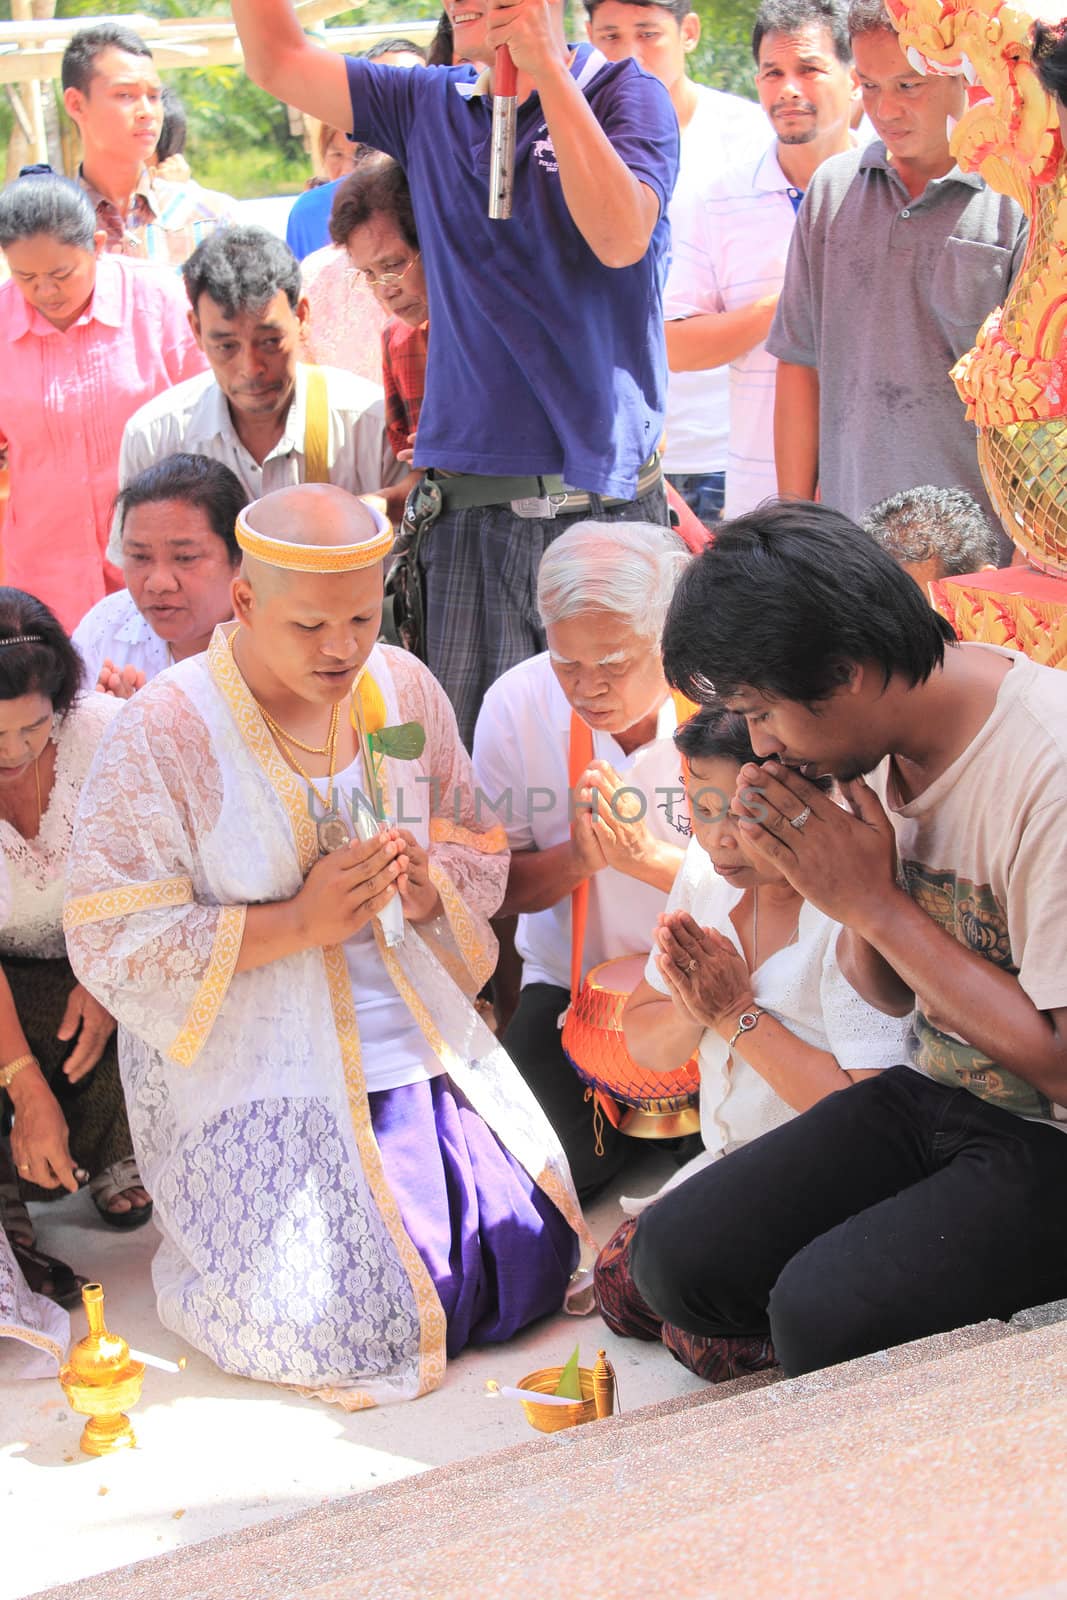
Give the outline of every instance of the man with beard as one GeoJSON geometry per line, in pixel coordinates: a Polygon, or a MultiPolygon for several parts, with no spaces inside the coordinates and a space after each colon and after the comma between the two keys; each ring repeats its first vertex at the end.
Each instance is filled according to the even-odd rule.
{"type": "Polygon", "coordinates": [[[667,1322],[725,1344],[769,1333],[780,1363],[790,1376],[1061,1297],[1067,1292],[1067,935],[1061,904],[1067,861],[1067,677],[998,646],[958,643],[909,576],[847,519],[825,506],[782,502],[730,523],[681,579],[664,630],[665,675],[681,693],[743,713],[761,765],[742,766],[733,805],[752,850],[777,867],[798,892],[844,926],[837,957],[854,988],[879,1010],[913,1017],[910,1061],[836,1094],[693,1178],[640,1217],[631,1260],[632,1279],[648,1307],[667,1322]],[[806,775],[836,776],[846,804],[836,805],[806,775]]]}

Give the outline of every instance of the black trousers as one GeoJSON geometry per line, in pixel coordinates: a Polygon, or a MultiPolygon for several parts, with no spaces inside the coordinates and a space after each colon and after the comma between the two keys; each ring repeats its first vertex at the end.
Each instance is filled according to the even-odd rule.
{"type": "Polygon", "coordinates": [[[619,1172],[625,1157],[625,1139],[604,1120],[600,1140],[603,1155],[597,1155],[592,1101],[586,1099],[586,1088],[562,1050],[558,1019],[569,1003],[570,991],[562,987],[539,982],[522,987],[518,1005],[501,1041],[546,1114],[565,1150],[579,1197],[586,1200],[619,1172]]]}
{"type": "Polygon", "coordinates": [[[902,1065],[840,1092],[699,1173],[640,1217],[632,1248],[630,1270],[641,1296],[663,1320],[702,1335],[752,1335],[769,1331],[781,1365],[792,1376],[986,1318],[1007,1319],[1018,1310],[1067,1296],[1067,1131],[1027,1122],[960,1089],[945,1087],[902,1065]]]}

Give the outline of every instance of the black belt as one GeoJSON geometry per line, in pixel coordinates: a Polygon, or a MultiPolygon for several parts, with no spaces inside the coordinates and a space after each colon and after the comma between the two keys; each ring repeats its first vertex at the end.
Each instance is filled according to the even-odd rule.
{"type": "MultiPolygon", "coordinates": [[[[567,486],[559,475],[525,476],[489,476],[470,474],[455,474],[439,469],[431,469],[427,475],[440,490],[442,510],[449,511],[509,504],[517,514],[532,517],[552,517],[590,511],[595,497],[588,492],[567,486]],[[524,502],[538,509],[521,509],[524,502]]],[[[662,482],[662,466],[657,450],[640,468],[634,495],[628,498],[598,497],[602,506],[611,507],[627,504],[649,492],[662,482]]]]}

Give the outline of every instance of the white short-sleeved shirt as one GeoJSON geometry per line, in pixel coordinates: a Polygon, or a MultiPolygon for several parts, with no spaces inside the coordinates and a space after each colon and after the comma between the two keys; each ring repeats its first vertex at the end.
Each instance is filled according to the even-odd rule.
{"type": "MultiPolygon", "coordinates": [[[[494,813],[506,830],[512,852],[549,849],[567,840],[570,830],[568,776],[571,709],[546,652],[517,665],[496,681],[487,692],[474,734],[473,761],[482,815],[489,821],[494,813]]],[[[678,723],[673,700],[668,696],[660,712],[656,739],[627,756],[611,735],[593,730],[593,757],[607,761],[646,797],[646,823],[656,838],[685,848],[690,828],[678,756],[671,737],[678,723]]],[[[656,917],[666,908],[666,894],[608,867],[591,877],[583,966],[585,972],[605,960],[648,952],[656,917]]],[[[524,962],[523,983],[543,982],[570,989],[571,900],[568,894],[552,908],[519,916],[515,945],[524,962]]]]}
{"type": "Polygon", "coordinates": [[[85,665],[87,687],[95,687],[104,660],[109,660],[120,670],[127,665],[143,671],[148,682],[171,664],[168,644],[153,629],[138,609],[129,591],[121,590],[105,597],[94,605],[74,630],[72,640],[85,665]]]}
{"type": "MultiPolygon", "coordinates": [[[[835,952],[840,926],[806,901],[801,907],[796,940],[770,955],[751,976],[755,1001],[803,1042],[832,1054],[844,1071],[877,1070],[907,1061],[911,1019],[890,1017],[872,1007],[851,987],[838,966],[835,952]]],[[[731,1051],[717,1032],[705,1030],[699,1046],[701,1135],[706,1151],[680,1173],[685,1176],[790,1119],[796,1113],[746,1061],[738,1046],[731,1051]]],[[[730,913],[744,893],[717,875],[704,849],[693,838],[669,899],[668,910],[686,910],[699,925],[721,932],[740,952],[741,946],[730,913]]],[[[665,995],[669,990],[651,955],[644,976],[650,985],[665,995]]]]}
{"type": "MultiPolygon", "coordinates": [[[[738,310],[767,295],[781,292],[800,192],[787,180],[779,165],[776,140],[767,148],[764,123],[764,146],[758,155],[712,178],[686,235],[677,239],[665,298],[667,319],[738,310]]],[[[762,342],[717,371],[729,384],[729,436],[725,516],[738,516],[777,492],[773,439],[776,362],[762,342]]]]}
{"type": "MultiPolygon", "coordinates": [[[[707,182],[762,149],[767,143],[767,119],[757,103],[697,84],[698,97],[696,111],[681,135],[678,179],[668,208],[674,262],[695,226],[699,225],[707,182]]],[[[669,374],[665,431],[664,470],[673,474],[704,473],[726,469],[730,410],[727,371],[722,368],[669,374]]],[[[665,320],[694,314],[672,309],[671,296],[675,269],[672,265],[665,293],[665,320]]]]}
{"type": "MultiPolygon", "coordinates": [[[[293,399],[282,436],[262,464],[256,462],[237,435],[225,396],[210,371],[170,388],[139,409],[128,421],[123,434],[119,465],[119,485],[124,486],[150,465],[175,452],[199,453],[228,466],[244,486],[251,501],[273,491],[306,481],[305,437],[307,414],[307,366],[298,363],[293,399]]],[[[394,456],[386,433],[383,388],[351,372],[324,366],[328,406],[328,465],[330,482],[356,495],[371,492],[398,482],[409,469],[394,456]]],[[[117,517],[112,522],[108,556],[116,564],[122,563],[120,530],[117,517]]]]}

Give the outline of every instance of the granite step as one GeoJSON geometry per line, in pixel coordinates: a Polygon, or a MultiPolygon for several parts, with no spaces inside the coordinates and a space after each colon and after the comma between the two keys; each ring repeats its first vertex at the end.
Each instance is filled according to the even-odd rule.
{"type": "MultiPolygon", "coordinates": [[[[346,1572],[376,1570],[385,1553],[389,1570],[399,1572],[417,1519],[420,1545],[432,1552],[441,1539],[456,1550],[481,1547],[486,1527],[558,1521],[559,1507],[569,1506],[568,1533],[589,1541],[598,1528],[625,1542],[633,1522],[618,1492],[642,1462],[640,1478],[672,1483],[680,1517],[707,1514],[711,1506],[732,1508],[771,1481],[783,1493],[806,1479],[814,1452],[843,1470],[850,1459],[878,1456],[881,1435],[896,1438],[902,1417],[912,1430],[909,1442],[951,1437],[961,1398],[978,1426],[996,1412],[999,1379],[978,1379],[974,1363],[1010,1346],[992,1373],[1012,1375],[1025,1387],[1043,1362],[1067,1359],[1067,1330],[1033,1312],[1030,1325],[1017,1330],[1000,1323],[982,1324],[791,1381],[769,1382],[769,1375],[711,1389],[588,1428],[532,1439],[528,1444],[445,1468],[125,1570],[105,1580],[112,1600],[139,1599],[150,1576],[154,1592],[206,1600],[234,1593],[219,1583],[219,1563],[241,1550],[241,1600],[278,1600],[313,1583],[339,1581],[346,1572]],[[694,1504],[688,1468],[700,1460],[699,1504],[694,1504]]],[[[98,1600],[102,1579],[52,1590],[55,1600],[98,1600]]]]}

